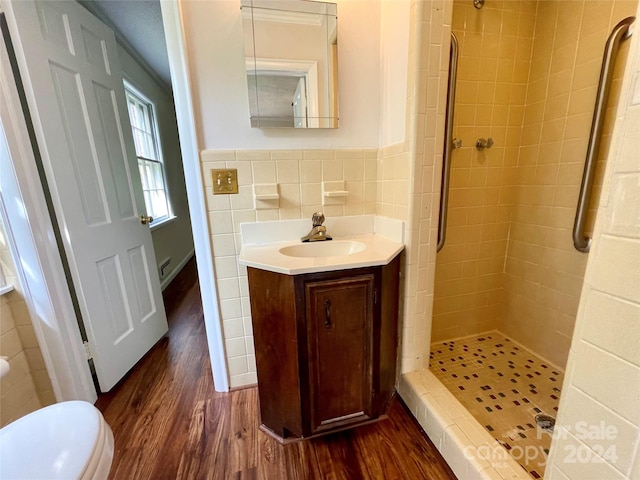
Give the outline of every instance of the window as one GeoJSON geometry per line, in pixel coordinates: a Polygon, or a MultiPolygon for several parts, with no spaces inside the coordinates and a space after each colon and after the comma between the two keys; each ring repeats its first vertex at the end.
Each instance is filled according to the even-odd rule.
{"type": "Polygon", "coordinates": [[[171,216],[168,194],[166,186],[161,152],[157,130],[157,120],[153,104],[125,81],[125,92],[130,120],[144,196],[147,214],[153,217],[152,225],[167,219],[171,216]]]}

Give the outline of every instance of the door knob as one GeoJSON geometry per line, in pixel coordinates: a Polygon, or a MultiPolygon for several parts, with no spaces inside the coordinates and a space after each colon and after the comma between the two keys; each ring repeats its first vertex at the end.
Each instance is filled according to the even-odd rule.
{"type": "Polygon", "coordinates": [[[153,222],[153,217],[142,214],[141,216],[140,214],[140,222],[142,225],[146,225],[152,222],[153,222]]]}

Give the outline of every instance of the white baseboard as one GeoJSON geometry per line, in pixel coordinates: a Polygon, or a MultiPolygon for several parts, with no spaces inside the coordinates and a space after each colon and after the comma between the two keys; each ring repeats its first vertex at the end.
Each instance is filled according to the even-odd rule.
{"type": "Polygon", "coordinates": [[[195,250],[191,249],[190,251],[180,262],[169,274],[165,279],[161,281],[161,289],[163,292],[186,264],[195,254],[195,250]]]}

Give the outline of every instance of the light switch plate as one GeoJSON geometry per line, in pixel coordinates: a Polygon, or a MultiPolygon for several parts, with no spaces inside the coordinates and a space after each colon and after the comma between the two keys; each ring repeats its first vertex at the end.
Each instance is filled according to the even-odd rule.
{"type": "Polygon", "coordinates": [[[213,186],[213,195],[222,194],[238,194],[238,186],[237,169],[212,169],[211,171],[213,186]]]}

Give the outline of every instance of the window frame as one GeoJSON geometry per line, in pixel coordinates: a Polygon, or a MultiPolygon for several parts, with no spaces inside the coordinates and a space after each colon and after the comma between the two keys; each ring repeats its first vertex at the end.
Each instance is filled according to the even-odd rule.
{"type": "MultiPolygon", "coordinates": [[[[123,81],[125,96],[125,103],[129,120],[129,125],[134,143],[134,149],[139,172],[141,161],[155,163],[159,165],[162,176],[162,181],[167,208],[167,215],[155,218],[149,224],[150,228],[154,229],[160,226],[171,222],[176,218],[173,212],[162,147],[159,131],[159,125],[156,106],[154,102],[137,87],[125,78],[123,81]],[[138,127],[132,124],[129,108],[129,97],[131,97],[137,102],[141,104],[145,107],[145,114],[149,123],[152,146],[158,159],[149,158],[139,155],[135,146],[135,139],[133,133],[133,129],[138,127]]],[[[143,198],[145,210],[148,215],[150,209],[147,202],[145,193],[151,190],[147,189],[145,192],[144,184],[141,177],[141,185],[143,192],[143,198]]]]}

